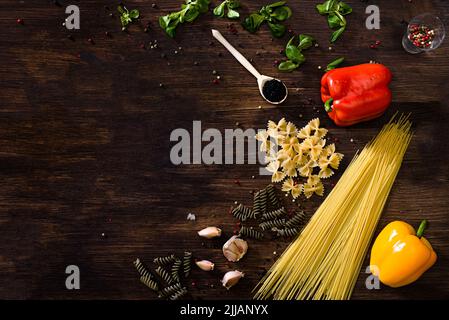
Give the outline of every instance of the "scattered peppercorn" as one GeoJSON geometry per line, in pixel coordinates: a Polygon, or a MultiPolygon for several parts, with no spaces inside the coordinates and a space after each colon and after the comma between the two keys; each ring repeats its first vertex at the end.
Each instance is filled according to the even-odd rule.
{"type": "Polygon", "coordinates": [[[109,32],[107,31],[106,30],[105,35],[106,37],[110,37],[111,36],[109,32]]]}
{"type": "Polygon", "coordinates": [[[213,79],[212,83],[213,81],[213,85],[214,83],[215,85],[219,84],[219,80],[217,79],[213,79]]]}
{"type": "Polygon", "coordinates": [[[88,38],[88,42],[91,44],[94,44],[94,42],[92,38],[88,38]]]}
{"type": "Polygon", "coordinates": [[[409,27],[409,33],[408,38],[416,47],[423,48],[429,48],[431,45],[435,37],[435,30],[425,25],[420,25],[414,24],[409,27]]]}
{"type": "Polygon", "coordinates": [[[159,83],[159,87],[162,88],[164,87],[164,84],[163,83],[159,83]]]}
{"type": "Polygon", "coordinates": [[[74,39],[73,35],[69,34],[68,36],[67,34],[67,38],[72,41],[74,41],[74,39]]]}
{"type": "Polygon", "coordinates": [[[24,20],[20,18],[19,18],[16,20],[17,24],[23,25],[24,24],[24,20]]]}
{"type": "Polygon", "coordinates": [[[198,61],[194,61],[194,65],[197,66],[199,65],[199,62],[198,61]]]}
{"type": "Polygon", "coordinates": [[[157,8],[158,7],[156,3],[152,3],[151,7],[152,5],[152,8],[157,8]]]}

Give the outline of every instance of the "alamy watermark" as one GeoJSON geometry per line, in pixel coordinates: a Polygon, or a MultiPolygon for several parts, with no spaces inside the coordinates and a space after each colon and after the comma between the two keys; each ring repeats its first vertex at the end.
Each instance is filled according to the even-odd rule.
{"type": "Polygon", "coordinates": [[[80,288],[80,270],[78,266],[74,265],[70,265],[66,267],[65,272],[68,275],[65,282],[66,289],[71,290],[79,290],[80,288]]]}

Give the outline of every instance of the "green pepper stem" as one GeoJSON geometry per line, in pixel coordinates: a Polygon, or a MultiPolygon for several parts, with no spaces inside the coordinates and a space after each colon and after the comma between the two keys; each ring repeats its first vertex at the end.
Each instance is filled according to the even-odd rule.
{"type": "Polygon", "coordinates": [[[325,111],[328,112],[332,111],[332,108],[333,98],[329,98],[324,104],[325,111]]]}
{"type": "Polygon", "coordinates": [[[426,227],[427,227],[427,220],[422,220],[419,226],[418,230],[416,234],[416,236],[420,238],[422,237],[426,227]]]}

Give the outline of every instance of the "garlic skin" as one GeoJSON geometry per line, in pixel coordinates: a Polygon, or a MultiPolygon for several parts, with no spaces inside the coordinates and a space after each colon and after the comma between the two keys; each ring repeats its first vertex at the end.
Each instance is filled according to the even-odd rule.
{"type": "Polygon", "coordinates": [[[198,231],[198,235],[205,238],[210,239],[216,237],[220,237],[222,232],[223,231],[219,228],[215,227],[208,227],[198,231]]]}
{"type": "Polygon", "coordinates": [[[244,240],[235,235],[230,238],[223,246],[223,253],[227,260],[231,262],[236,262],[240,260],[246,253],[248,249],[248,243],[244,240]]]}
{"type": "Polygon", "coordinates": [[[197,261],[195,262],[196,264],[201,270],[206,271],[210,271],[214,270],[214,263],[210,262],[212,261],[204,260],[200,260],[202,261],[197,261]]]}
{"type": "Polygon", "coordinates": [[[230,271],[226,273],[221,281],[224,287],[228,290],[233,286],[237,284],[242,277],[244,277],[244,274],[241,272],[237,270],[233,271],[230,271]]]}

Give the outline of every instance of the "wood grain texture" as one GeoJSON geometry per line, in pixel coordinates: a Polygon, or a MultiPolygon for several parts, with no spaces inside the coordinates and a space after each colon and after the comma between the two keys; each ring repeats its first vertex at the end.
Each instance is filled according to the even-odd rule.
{"type": "MultiPolygon", "coordinates": [[[[415,284],[399,289],[366,290],[364,285],[365,275],[362,271],[353,294],[353,299],[408,299],[449,298],[448,155],[449,41],[433,52],[416,56],[406,54],[400,45],[405,26],[401,22],[423,12],[436,12],[447,23],[449,16],[449,3],[443,0],[409,1],[347,1],[355,10],[348,18],[349,26],[341,39],[328,51],[329,30],[324,19],[315,12],[314,6],[318,1],[288,1],[294,12],[288,24],[292,30],[313,35],[321,46],[306,52],[307,61],[297,72],[280,74],[273,65],[289,36],[272,40],[265,26],[254,36],[236,24],[238,35],[229,33],[228,20],[213,18],[211,11],[192,24],[181,26],[175,40],[167,38],[157,24],[157,16],[179,7],[181,0],[160,1],[157,8],[152,8],[151,1],[126,1],[127,6],[140,9],[143,18],[126,33],[121,32],[118,17],[110,17],[116,6],[116,1],[61,1],[61,8],[48,1],[24,1],[2,0],[0,7],[0,298],[25,299],[155,299],[155,295],[140,283],[131,262],[137,257],[149,263],[156,256],[192,250],[197,259],[210,259],[216,263],[216,271],[207,274],[194,268],[188,284],[191,299],[246,299],[251,297],[251,290],[287,245],[288,241],[251,241],[248,255],[238,264],[224,262],[220,247],[232,233],[235,223],[227,213],[234,201],[251,204],[251,192],[269,184],[269,178],[258,175],[258,165],[172,165],[169,158],[171,131],[176,128],[191,129],[193,120],[201,120],[203,128],[234,128],[237,121],[245,128],[263,128],[268,120],[285,117],[300,126],[318,115],[332,137],[338,138],[337,148],[346,155],[340,174],[358,149],[362,148],[397,110],[412,113],[415,135],[388,201],[379,229],[392,219],[403,219],[415,225],[423,218],[429,219],[428,237],[439,256],[438,263],[415,284]],[[394,74],[392,85],[394,101],[387,114],[377,120],[345,129],[335,127],[320,108],[319,81],[322,74],[316,67],[343,55],[348,65],[374,60],[386,64],[394,74]],[[288,101],[280,107],[269,106],[260,99],[254,79],[209,35],[212,27],[218,29],[248,57],[262,73],[283,78],[291,90],[288,101]],[[63,26],[65,5],[77,3],[81,9],[81,30],[68,32],[63,26]],[[381,10],[381,30],[367,31],[364,26],[366,4],[378,4],[381,10]],[[81,291],[65,290],[65,267],[72,263],[81,268],[81,291]],[[227,292],[218,281],[225,272],[237,268],[247,275],[238,286],[227,292]],[[208,242],[198,238],[196,231],[211,224],[223,227],[224,237],[208,242]],[[160,48],[153,50],[140,48],[141,43],[147,44],[156,38],[160,48]],[[218,85],[212,85],[214,69],[223,77],[218,85]],[[197,222],[186,221],[188,211],[196,214],[197,222]],[[369,49],[375,39],[383,42],[377,50],[369,49]],[[151,25],[149,33],[142,32],[147,21],[151,25]],[[24,25],[16,25],[16,18],[24,19],[24,25]],[[66,37],[73,33],[74,42],[66,37]]],[[[261,6],[261,1],[243,1],[243,16],[261,6]]],[[[310,217],[322,200],[315,198],[302,204],[310,217]]],[[[327,186],[337,181],[339,175],[329,181],[327,186]]]]}

